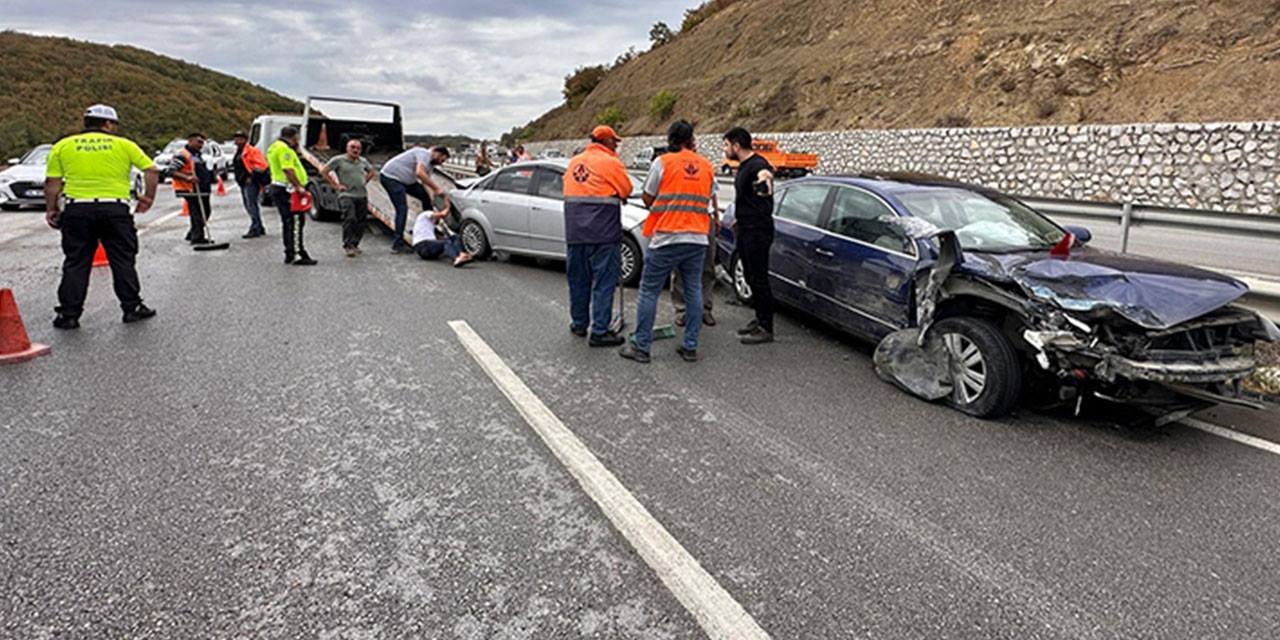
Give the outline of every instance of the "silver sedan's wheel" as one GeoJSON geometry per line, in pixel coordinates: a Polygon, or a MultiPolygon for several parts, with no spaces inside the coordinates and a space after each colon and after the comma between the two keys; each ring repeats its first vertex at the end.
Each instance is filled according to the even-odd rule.
{"type": "Polygon", "coordinates": [[[954,401],[961,405],[970,405],[981,396],[986,387],[987,379],[987,364],[979,347],[965,336],[957,333],[944,334],[944,342],[950,356],[952,375],[954,382],[954,401]]]}
{"type": "Polygon", "coordinates": [[[619,245],[620,263],[619,281],[624,286],[638,286],[642,269],[642,258],[638,243],[629,237],[624,237],[619,245]]]}
{"type": "Polygon", "coordinates": [[[482,226],[477,222],[473,220],[466,220],[463,224],[461,230],[462,243],[465,250],[475,258],[480,259],[487,257],[490,249],[489,242],[482,226]]]}

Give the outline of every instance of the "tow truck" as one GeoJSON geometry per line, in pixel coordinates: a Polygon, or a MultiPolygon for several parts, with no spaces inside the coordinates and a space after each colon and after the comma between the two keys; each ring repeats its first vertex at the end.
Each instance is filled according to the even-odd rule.
{"type": "MultiPolygon", "coordinates": [[[[753,140],[752,148],[755,152],[760,155],[774,167],[774,175],[780,178],[798,178],[809,174],[818,166],[819,158],[818,154],[800,153],[789,153],[781,151],[778,141],[763,139],[753,140]]],[[[735,160],[725,160],[719,169],[726,175],[736,175],[739,163],[735,160]]]]}
{"type": "MultiPolygon", "coordinates": [[[[401,106],[397,103],[323,96],[306,97],[302,114],[266,114],[256,117],[250,131],[250,143],[264,152],[286,125],[300,127],[301,150],[299,155],[307,166],[308,188],[313,200],[312,218],[318,220],[335,220],[342,216],[337,192],[320,175],[320,168],[331,158],[344,152],[349,139],[362,140],[364,157],[378,170],[388,160],[405,149],[401,106]]],[[[389,229],[394,227],[394,208],[378,180],[367,183],[370,214],[389,229]]],[[[446,175],[434,170],[433,175],[447,192],[457,187],[456,181],[446,175]]],[[[410,214],[408,227],[412,228],[412,219],[418,212],[416,199],[409,198],[410,214]]]]}

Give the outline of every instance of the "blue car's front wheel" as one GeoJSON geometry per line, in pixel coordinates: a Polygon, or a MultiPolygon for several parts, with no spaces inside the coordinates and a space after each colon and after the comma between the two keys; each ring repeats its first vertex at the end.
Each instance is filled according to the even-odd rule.
{"type": "Polygon", "coordinates": [[[1022,368],[1016,352],[1010,342],[996,326],[985,319],[970,317],[951,317],[940,321],[930,329],[931,339],[941,341],[949,363],[949,377],[953,387],[951,395],[947,398],[948,404],[965,413],[982,418],[998,418],[1010,412],[1020,399],[1022,390],[1022,368]]]}
{"type": "Polygon", "coordinates": [[[745,269],[739,254],[735,253],[731,258],[730,269],[735,296],[742,303],[748,305],[752,302],[752,291],[745,274],[745,269]]]}

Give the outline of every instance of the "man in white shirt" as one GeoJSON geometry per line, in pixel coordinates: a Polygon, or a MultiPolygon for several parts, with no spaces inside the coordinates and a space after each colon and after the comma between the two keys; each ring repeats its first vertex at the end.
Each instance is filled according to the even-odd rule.
{"type": "Polygon", "coordinates": [[[427,210],[417,216],[412,234],[413,250],[424,260],[436,260],[443,254],[452,259],[454,267],[460,267],[472,261],[472,256],[464,250],[460,238],[448,228],[443,220],[447,215],[447,210],[437,211],[427,210]]]}

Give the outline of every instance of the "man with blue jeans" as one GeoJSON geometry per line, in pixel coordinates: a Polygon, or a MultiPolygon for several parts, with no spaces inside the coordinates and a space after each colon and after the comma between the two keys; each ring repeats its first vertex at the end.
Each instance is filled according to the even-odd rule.
{"type": "Polygon", "coordinates": [[[563,179],[567,274],[570,295],[571,331],[580,338],[590,334],[588,343],[592,348],[622,345],[625,339],[610,330],[613,294],[618,284],[620,269],[619,244],[622,240],[621,207],[632,189],[630,177],[615,151],[621,139],[611,127],[600,125],[592,131],[591,142],[584,151],[571,159],[563,179]]]}
{"type": "Polygon", "coordinates": [[[428,210],[419,214],[415,222],[412,239],[414,252],[422,259],[430,261],[438,259],[441,255],[445,255],[451,260],[454,267],[460,267],[472,261],[472,256],[463,249],[460,237],[441,227],[445,224],[443,220],[447,215],[448,211],[434,211],[428,210]]]}
{"type": "Polygon", "coordinates": [[[642,230],[650,240],[641,278],[635,335],[619,353],[622,357],[641,363],[649,363],[657,303],[663,287],[674,270],[680,274],[687,312],[682,343],[676,351],[686,362],[698,361],[697,348],[703,313],[701,281],[712,222],[710,206],[715,187],[714,169],[708,160],[696,153],[693,126],[680,119],[668,129],[669,152],[654,159],[645,182],[642,197],[650,212],[642,230]]]}
{"type": "Polygon", "coordinates": [[[259,199],[262,186],[270,183],[268,164],[262,152],[248,143],[248,135],[239,130],[234,136],[234,142],[238,150],[233,159],[234,178],[241,191],[242,203],[250,218],[250,229],[242,238],[249,239],[264,236],[265,232],[260,212],[259,199]]]}
{"type": "Polygon", "coordinates": [[[413,249],[404,240],[408,211],[407,196],[413,196],[421,202],[423,211],[433,210],[434,197],[444,196],[443,210],[448,211],[450,207],[447,194],[431,176],[433,167],[444,163],[450,155],[446,147],[426,148],[415,146],[395,156],[383,165],[380,175],[380,182],[387,193],[395,211],[394,228],[394,238],[391,249],[393,253],[413,253],[413,249]]]}

